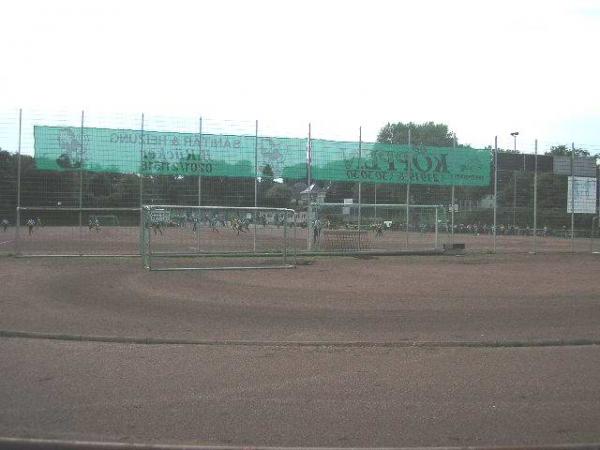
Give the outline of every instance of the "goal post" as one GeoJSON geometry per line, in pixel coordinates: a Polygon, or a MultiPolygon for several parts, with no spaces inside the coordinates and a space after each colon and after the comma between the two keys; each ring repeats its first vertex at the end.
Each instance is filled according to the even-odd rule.
{"type": "Polygon", "coordinates": [[[408,250],[426,251],[439,249],[442,241],[447,240],[448,228],[446,207],[442,205],[416,205],[396,204],[336,203],[315,202],[309,206],[309,226],[310,246],[313,251],[326,253],[330,252],[355,253],[392,253],[408,250]]]}
{"type": "Polygon", "coordinates": [[[296,212],[292,209],[282,208],[210,206],[163,205],[144,205],[142,209],[142,220],[140,234],[140,247],[144,268],[154,271],[164,270],[269,269],[295,267],[297,242],[296,231],[296,212]]]}

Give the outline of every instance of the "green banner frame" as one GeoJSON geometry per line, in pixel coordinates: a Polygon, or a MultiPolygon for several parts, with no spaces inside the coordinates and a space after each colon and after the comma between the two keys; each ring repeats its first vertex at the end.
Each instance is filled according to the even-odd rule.
{"type": "MultiPolygon", "coordinates": [[[[36,164],[38,169],[54,171],[84,171],[153,175],[253,178],[262,176],[267,166],[271,168],[274,178],[291,179],[306,179],[308,139],[298,138],[208,134],[77,127],[34,126],[36,164]]],[[[313,139],[311,143],[311,172],[313,180],[376,183],[436,185],[443,186],[490,186],[492,157],[491,151],[461,147],[455,148],[399,145],[313,139]]]]}

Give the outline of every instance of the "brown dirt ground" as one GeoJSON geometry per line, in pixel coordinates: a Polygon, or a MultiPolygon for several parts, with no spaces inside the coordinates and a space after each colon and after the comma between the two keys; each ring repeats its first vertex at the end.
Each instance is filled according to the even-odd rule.
{"type": "MultiPolygon", "coordinates": [[[[148,272],[142,269],[140,258],[0,258],[0,329],[79,334],[216,340],[227,339],[290,341],[325,340],[329,341],[494,340],[599,339],[600,305],[600,255],[551,253],[542,255],[521,254],[412,257],[343,258],[339,257],[303,259],[304,265],[288,270],[185,272],[148,272]]],[[[219,264],[218,260],[202,258],[206,264],[219,264]]]]}

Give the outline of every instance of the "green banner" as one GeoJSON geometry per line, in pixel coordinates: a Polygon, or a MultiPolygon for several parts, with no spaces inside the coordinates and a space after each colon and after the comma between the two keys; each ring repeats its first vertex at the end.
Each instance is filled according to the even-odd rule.
{"type": "Polygon", "coordinates": [[[258,169],[256,173],[261,176],[265,167],[270,165],[274,178],[301,179],[306,177],[306,155],[307,139],[243,136],[146,131],[117,129],[65,127],[34,126],[35,158],[38,169],[60,171],[81,169],[94,172],[141,173],[148,175],[169,175],[227,177],[255,177],[255,151],[257,155],[258,169]]]}
{"type": "Polygon", "coordinates": [[[312,162],[311,171],[314,179],[321,180],[407,184],[409,179],[411,184],[473,186],[489,186],[491,177],[491,153],[487,150],[477,150],[469,148],[414,147],[377,143],[367,143],[312,140],[311,145],[312,162]]]}
{"type": "MultiPolygon", "coordinates": [[[[95,128],[34,126],[35,158],[38,170],[83,170],[96,172],[139,173],[147,175],[169,175],[221,177],[247,177],[262,176],[266,167],[270,167],[275,178],[304,179],[307,173],[307,139],[203,134],[95,128]],[[255,171],[255,153],[258,166],[255,171]]],[[[490,185],[491,151],[466,148],[414,147],[376,143],[311,140],[311,171],[313,180],[348,181],[378,183],[414,184],[434,185],[485,186],[490,185]]]]}

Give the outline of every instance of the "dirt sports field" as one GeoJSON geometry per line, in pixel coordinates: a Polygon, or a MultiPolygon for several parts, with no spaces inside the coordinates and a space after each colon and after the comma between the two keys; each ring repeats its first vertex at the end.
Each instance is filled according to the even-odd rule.
{"type": "MultiPolygon", "coordinates": [[[[78,226],[69,227],[49,226],[35,227],[32,234],[24,226],[20,228],[19,251],[25,255],[89,254],[132,255],[139,254],[139,227],[103,226],[99,231],[83,226],[80,230],[78,226]]],[[[150,231],[153,251],[162,252],[241,252],[254,250],[253,226],[238,234],[230,226],[213,228],[201,224],[196,232],[189,225],[181,228],[164,228],[160,232],[150,231]]],[[[410,232],[407,247],[406,232],[386,230],[380,238],[373,231],[362,233],[361,249],[378,251],[431,250],[436,246],[435,233],[410,232]]],[[[302,228],[295,230],[291,227],[286,230],[282,227],[258,225],[256,229],[256,251],[282,251],[285,232],[290,251],[295,244],[298,251],[305,251],[308,245],[307,230],[302,228]]],[[[357,236],[339,236],[352,233],[341,230],[323,230],[319,240],[312,250],[326,250],[355,249],[357,245],[357,236]]],[[[489,234],[455,234],[454,243],[465,243],[467,252],[484,253],[493,250],[493,237],[489,234]]],[[[533,238],[529,236],[499,236],[497,240],[497,252],[516,253],[533,251],[533,238]]],[[[537,240],[537,252],[572,252],[571,241],[563,237],[549,236],[545,237],[539,236],[537,240]]],[[[0,235],[0,255],[15,252],[15,233],[13,227],[0,235]]],[[[574,240],[575,252],[600,251],[600,239],[578,238],[574,240]]],[[[452,240],[448,232],[439,232],[437,238],[438,249],[452,240]]]]}
{"type": "Polygon", "coordinates": [[[399,446],[532,445],[600,442],[600,255],[555,253],[533,255],[524,253],[499,255],[303,258],[296,269],[250,271],[146,272],[138,258],[0,258],[0,437],[245,446],[399,446]]]}

